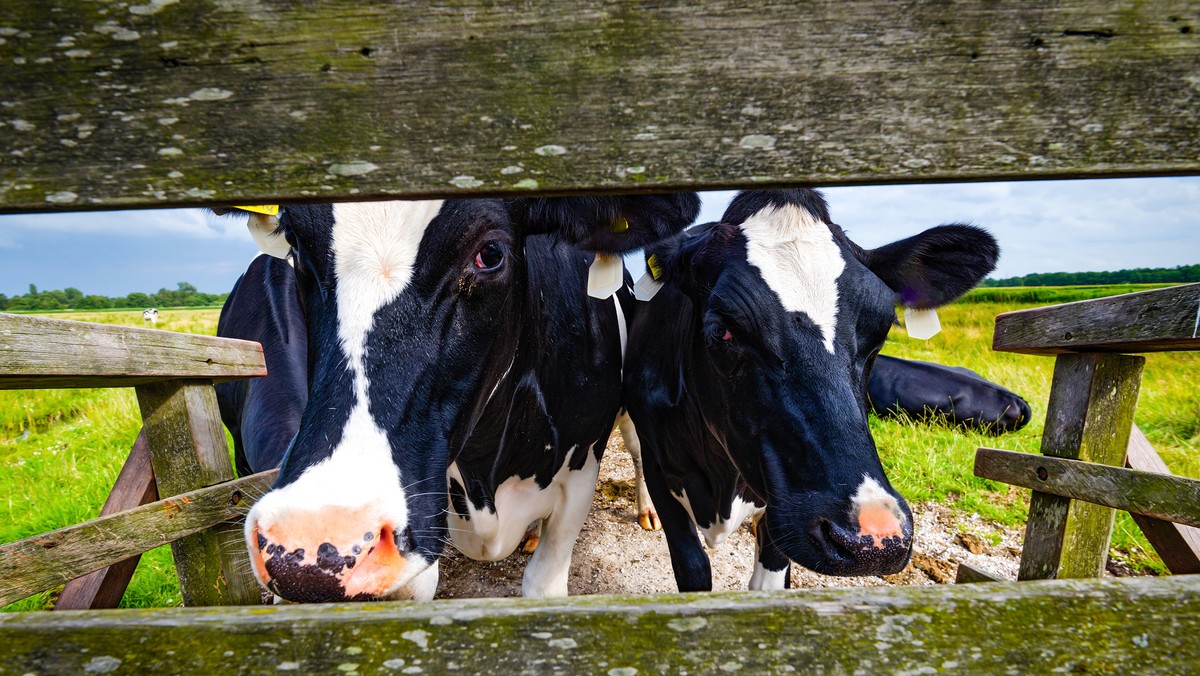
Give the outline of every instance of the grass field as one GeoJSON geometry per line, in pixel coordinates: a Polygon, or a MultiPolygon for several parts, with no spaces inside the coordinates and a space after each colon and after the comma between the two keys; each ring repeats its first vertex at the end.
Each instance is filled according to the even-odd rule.
{"type": "MultiPolygon", "coordinates": [[[[948,504],[965,515],[976,513],[990,520],[1008,525],[1024,523],[1029,493],[972,476],[975,447],[988,446],[1037,453],[1053,369],[1052,358],[994,353],[990,348],[995,314],[1045,304],[1022,296],[1028,289],[979,289],[963,301],[940,311],[944,331],[927,342],[908,338],[902,327],[894,329],[885,354],[964,366],[1023,395],[1033,407],[1033,422],[1022,431],[999,438],[964,434],[950,429],[880,420],[871,421],[876,441],[893,485],[912,502],[933,500],[948,504]]],[[[98,512],[141,424],[132,390],[37,390],[0,393],[0,497],[0,542],[8,542],[93,518],[98,512]]],[[[1174,473],[1200,478],[1200,390],[1194,386],[1200,355],[1179,353],[1148,356],[1136,420],[1174,473]]],[[[122,605],[130,607],[179,605],[179,596],[169,551],[166,547],[145,554],[122,605]]],[[[1163,567],[1127,514],[1119,514],[1113,541],[1113,556],[1140,572],[1163,572],[1163,567]]],[[[217,309],[164,311],[159,320],[159,328],[213,335],[218,314],[217,309]]],[[[1150,288],[1126,286],[1039,288],[1033,290],[1062,302],[1150,288]]],[[[139,312],[55,313],[54,317],[139,326],[143,324],[139,312]]],[[[45,593],[8,606],[4,611],[49,608],[53,593],[45,593]]]]}

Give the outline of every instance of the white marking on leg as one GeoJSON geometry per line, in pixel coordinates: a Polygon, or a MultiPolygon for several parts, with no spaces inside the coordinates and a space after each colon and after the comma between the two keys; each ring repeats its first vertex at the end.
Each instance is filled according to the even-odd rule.
{"type": "Polygon", "coordinates": [[[587,461],[580,470],[568,471],[557,484],[556,499],[552,511],[543,522],[541,542],[526,567],[522,584],[522,596],[529,598],[546,597],[565,597],[568,593],[568,575],[574,546],[592,504],[599,470],[593,447],[588,449],[587,461]]]}
{"type": "Polygon", "coordinates": [[[769,206],[759,211],[742,223],[741,228],[747,239],[747,258],[749,263],[757,268],[767,284],[776,294],[787,311],[805,313],[820,329],[827,351],[834,352],[838,303],[837,280],[846,266],[842,253],[828,225],[797,205],[786,205],[781,207],[769,206]]]}
{"type": "Polygon", "coordinates": [[[715,522],[707,526],[699,526],[686,494],[686,489],[678,493],[672,492],[672,496],[684,507],[692,521],[698,528],[703,536],[708,549],[713,549],[727,540],[730,535],[740,527],[747,518],[755,515],[763,509],[750,502],[745,502],[738,496],[734,496],[729,519],[723,519],[718,516],[715,522]]]}
{"type": "Polygon", "coordinates": [[[647,511],[656,512],[653,502],[646,485],[644,476],[640,440],[631,419],[627,414],[623,414],[618,420],[618,426],[625,445],[630,454],[634,466],[637,491],[637,504],[639,516],[647,511]]]}
{"type": "Polygon", "coordinates": [[[756,561],[753,574],[748,586],[749,590],[780,590],[785,589],[785,584],[788,571],[787,567],[778,571],[773,571],[764,567],[760,561],[756,561]]]}

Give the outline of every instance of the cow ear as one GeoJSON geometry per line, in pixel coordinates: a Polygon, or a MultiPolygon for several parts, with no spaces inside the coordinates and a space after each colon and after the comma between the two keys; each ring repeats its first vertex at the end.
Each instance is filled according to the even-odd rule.
{"type": "Polygon", "coordinates": [[[291,246],[284,234],[280,231],[278,218],[279,208],[275,206],[255,207],[212,208],[211,212],[218,216],[239,216],[248,215],[247,227],[252,237],[258,246],[261,252],[280,259],[287,259],[291,252],[291,246]]]}
{"type": "Polygon", "coordinates": [[[933,308],[951,302],[975,286],[994,269],[999,255],[999,247],[994,237],[981,228],[960,224],[936,226],[917,235],[863,253],[863,262],[892,289],[896,292],[901,305],[917,309],[933,308]]]}
{"type": "Polygon", "coordinates": [[[724,268],[725,261],[729,260],[728,249],[735,244],[740,230],[735,224],[713,222],[695,226],[671,238],[663,240],[647,249],[648,257],[648,267],[658,280],[668,282],[689,296],[706,296],[711,290],[724,268]]]}
{"type": "Polygon", "coordinates": [[[700,200],[696,193],[674,193],[660,195],[592,196],[523,199],[515,200],[513,204],[524,234],[555,233],[582,250],[618,253],[634,250],[678,233],[693,221],[699,212],[700,200]]]}

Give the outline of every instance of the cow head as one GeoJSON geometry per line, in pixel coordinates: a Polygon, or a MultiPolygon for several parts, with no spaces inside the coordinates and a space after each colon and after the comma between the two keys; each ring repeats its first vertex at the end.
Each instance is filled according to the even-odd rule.
{"type": "Polygon", "coordinates": [[[413,580],[434,565],[446,534],[446,468],[513,356],[524,311],[526,272],[522,251],[525,236],[552,232],[586,249],[619,252],[677,232],[694,218],[699,204],[694,194],[666,196],[377,202],[287,206],[278,223],[293,258],[307,314],[311,381],[308,403],[297,434],[284,456],[278,481],[248,514],[245,533],[256,576],[272,592],[298,602],[433,595],[433,586],[413,580]]]}
{"type": "Polygon", "coordinates": [[[859,248],[830,220],[824,200],[816,190],[794,190],[741,192],[730,205],[720,222],[699,226],[656,248],[668,283],[687,297],[688,366],[679,385],[695,392],[709,431],[717,437],[751,489],[767,504],[766,520],[771,538],[791,560],[820,573],[840,575],[887,574],[901,569],[908,560],[912,539],[911,511],[886,478],[868,427],[865,389],[871,365],[896,320],[895,307],[930,308],[947,303],[973,287],[993,268],[999,251],[992,236],[972,226],[946,225],[871,251],[859,248]]]}

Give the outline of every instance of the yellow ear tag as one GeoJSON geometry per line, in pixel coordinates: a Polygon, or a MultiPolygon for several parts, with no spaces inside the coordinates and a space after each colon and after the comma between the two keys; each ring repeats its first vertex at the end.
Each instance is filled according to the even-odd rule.
{"type": "Polygon", "coordinates": [[[621,233],[629,230],[630,226],[626,218],[622,217],[619,217],[612,225],[610,229],[612,233],[621,233]]]}
{"type": "Polygon", "coordinates": [[[587,292],[589,296],[602,300],[610,297],[623,285],[623,263],[621,257],[602,253],[596,253],[595,259],[589,270],[589,275],[587,292]]]}
{"type": "Polygon", "coordinates": [[[279,205],[260,205],[258,206],[238,206],[232,207],[240,210],[263,214],[270,216],[277,216],[279,212],[279,205]]]}
{"type": "Polygon", "coordinates": [[[922,310],[906,308],[905,313],[905,326],[910,337],[921,340],[927,340],[941,331],[940,321],[935,309],[928,309],[922,310]]]}
{"type": "Polygon", "coordinates": [[[657,280],[662,276],[662,271],[654,255],[650,255],[640,270],[630,270],[631,275],[634,279],[633,292],[635,299],[645,302],[651,300],[663,286],[662,282],[657,280]]]}

